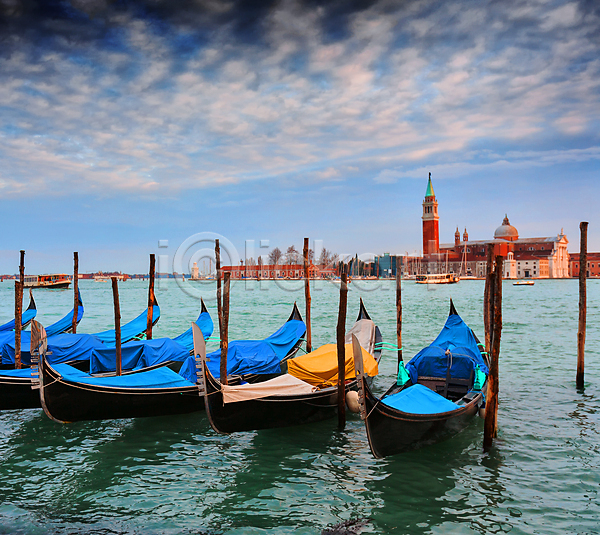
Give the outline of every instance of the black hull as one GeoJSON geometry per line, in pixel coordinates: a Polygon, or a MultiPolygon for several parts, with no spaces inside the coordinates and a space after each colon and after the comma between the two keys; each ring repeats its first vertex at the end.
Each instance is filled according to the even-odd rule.
{"type": "Polygon", "coordinates": [[[11,410],[37,408],[41,408],[40,398],[38,390],[31,389],[31,380],[27,378],[14,378],[0,377],[0,410],[11,410]]]}
{"type": "Polygon", "coordinates": [[[287,427],[312,423],[335,417],[337,413],[337,387],[328,388],[314,393],[296,397],[280,396],[273,396],[261,399],[224,404],[219,384],[208,371],[206,377],[207,392],[205,406],[209,420],[214,430],[224,434],[247,431],[287,427]]]}
{"type": "Polygon", "coordinates": [[[108,388],[80,384],[63,381],[60,375],[42,358],[40,364],[41,392],[41,404],[46,414],[53,420],[65,423],[77,421],[128,418],[184,414],[203,410],[204,402],[196,387],[166,389],[130,389],[108,388]]]}
{"type": "MultiPolygon", "coordinates": [[[[215,431],[226,434],[235,432],[239,432],[287,427],[318,422],[336,417],[337,413],[338,397],[337,386],[325,388],[312,393],[295,396],[271,396],[260,399],[224,404],[220,384],[206,367],[205,372],[205,379],[207,390],[207,395],[205,399],[205,408],[211,425],[215,431]]],[[[371,319],[367,312],[361,298],[359,314],[357,320],[371,319]]],[[[346,382],[345,388],[346,392],[357,389],[357,380],[346,382]]],[[[380,330],[376,327],[376,342],[379,343],[383,340],[380,330]]],[[[378,363],[381,357],[381,349],[377,348],[374,356],[378,363]]],[[[296,346],[294,353],[298,350],[296,346]]]]}
{"type": "Polygon", "coordinates": [[[377,458],[382,458],[436,443],[446,439],[462,431],[470,422],[477,413],[482,401],[481,392],[469,403],[461,408],[450,412],[424,415],[404,413],[382,404],[373,394],[365,380],[364,385],[366,412],[367,416],[365,420],[367,436],[372,454],[377,458]]]}

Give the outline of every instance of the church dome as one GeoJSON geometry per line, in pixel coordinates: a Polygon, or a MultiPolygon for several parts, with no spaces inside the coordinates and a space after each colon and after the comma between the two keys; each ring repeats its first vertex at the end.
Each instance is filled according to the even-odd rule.
{"type": "Polygon", "coordinates": [[[518,239],[518,230],[514,226],[510,225],[509,220],[507,216],[505,216],[502,225],[497,228],[494,233],[494,239],[504,239],[510,241],[518,239]]]}

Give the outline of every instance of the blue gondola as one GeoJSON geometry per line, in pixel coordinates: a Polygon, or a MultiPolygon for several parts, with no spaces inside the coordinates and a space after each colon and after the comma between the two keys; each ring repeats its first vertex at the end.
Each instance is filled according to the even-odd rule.
{"type": "MultiPolygon", "coordinates": [[[[183,414],[203,410],[204,404],[196,380],[194,355],[190,357],[178,373],[166,366],[125,375],[99,377],[84,373],[68,365],[52,365],[43,355],[40,360],[40,397],[45,413],[54,420],[61,422],[183,414]],[[192,363],[195,372],[190,375],[188,363],[192,363]]],[[[296,353],[307,329],[295,304],[292,314],[283,327],[265,340],[252,343],[232,342],[228,345],[242,359],[251,359],[257,363],[257,369],[247,368],[246,379],[275,358],[278,363],[296,353]]],[[[112,361],[116,357],[113,350],[112,361]]]]}
{"type": "MultiPolygon", "coordinates": [[[[92,369],[98,373],[115,371],[115,344],[102,343],[94,334],[60,334],[47,338],[48,361],[55,365],[69,363],[69,368],[92,369]]],[[[125,362],[123,368],[127,371],[136,371],[146,367],[157,367],[175,363],[179,366],[189,355],[193,345],[186,331],[173,340],[164,338],[147,341],[134,341],[122,344],[122,352],[125,362]]],[[[0,410],[28,408],[36,408],[41,406],[38,391],[31,389],[32,382],[31,369],[26,368],[19,370],[0,370],[0,410]]],[[[200,327],[205,337],[210,337],[213,331],[213,322],[202,300],[200,314],[195,323],[200,327]]],[[[3,348],[3,362],[10,361],[14,364],[14,339],[12,345],[6,344],[3,348]]],[[[23,365],[30,366],[32,354],[28,351],[21,354],[23,365]]]]}
{"type": "Polygon", "coordinates": [[[398,379],[383,397],[378,398],[373,395],[364,375],[359,377],[359,399],[371,452],[377,459],[438,442],[462,431],[483,405],[488,371],[487,357],[480,349],[480,345],[473,332],[460,317],[451,300],[449,317],[437,338],[408,362],[405,367],[401,364],[398,379]]]}
{"type": "MultiPolygon", "coordinates": [[[[36,305],[31,290],[30,292],[30,301],[28,307],[22,314],[22,328],[25,329],[35,317],[37,313],[36,305]]],[[[8,322],[0,326],[0,333],[8,331],[14,331],[16,324],[14,318],[8,322]]]]}

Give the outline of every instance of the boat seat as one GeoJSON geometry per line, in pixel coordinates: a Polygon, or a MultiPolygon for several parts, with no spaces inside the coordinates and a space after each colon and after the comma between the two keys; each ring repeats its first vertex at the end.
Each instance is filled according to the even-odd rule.
{"type": "Polygon", "coordinates": [[[465,395],[471,390],[473,383],[473,377],[468,379],[452,378],[447,382],[445,377],[437,377],[419,376],[418,383],[428,387],[435,392],[443,396],[453,400],[459,399],[465,395]]]}

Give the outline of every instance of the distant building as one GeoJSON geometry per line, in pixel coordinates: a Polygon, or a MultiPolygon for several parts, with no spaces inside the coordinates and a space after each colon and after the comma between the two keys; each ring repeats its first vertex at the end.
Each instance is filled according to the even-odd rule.
{"type": "Polygon", "coordinates": [[[555,236],[532,238],[520,238],[517,229],[511,225],[507,216],[495,231],[493,239],[483,240],[469,240],[467,229],[463,232],[462,239],[457,227],[453,244],[439,244],[439,226],[438,203],[434,192],[430,174],[423,204],[423,262],[412,262],[411,274],[426,273],[457,273],[463,276],[485,277],[487,266],[487,252],[489,247],[494,247],[494,255],[502,255],[504,259],[503,274],[505,278],[566,278],[570,276],[568,245],[568,241],[563,231],[555,236]]]}
{"type": "MultiPolygon", "coordinates": [[[[591,278],[600,277],[600,252],[587,252],[587,271],[586,276],[591,278]]],[[[580,269],[580,253],[574,253],[570,255],[570,277],[579,277],[580,269]]]]}
{"type": "MultiPolygon", "coordinates": [[[[224,266],[221,268],[223,272],[231,272],[231,279],[300,279],[304,278],[304,264],[275,264],[273,265],[260,263],[256,265],[224,266]]],[[[318,278],[331,278],[335,275],[335,271],[332,267],[318,266],[311,263],[309,266],[309,278],[313,279],[318,278]]]]}
{"type": "Polygon", "coordinates": [[[197,263],[198,262],[194,262],[191,271],[191,279],[196,280],[200,279],[199,278],[199,269],[197,263]]]}
{"type": "Polygon", "coordinates": [[[425,256],[438,253],[439,249],[439,224],[438,203],[435,196],[431,180],[431,173],[429,173],[429,180],[423,204],[422,226],[423,232],[423,255],[425,256]]]}

